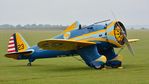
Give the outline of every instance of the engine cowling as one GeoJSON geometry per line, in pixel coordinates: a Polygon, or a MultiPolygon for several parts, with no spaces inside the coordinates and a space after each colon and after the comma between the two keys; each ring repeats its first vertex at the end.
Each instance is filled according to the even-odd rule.
{"type": "Polygon", "coordinates": [[[124,23],[122,23],[119,21],[114,21],[112,22],[108,25],[106,29],[106,33],[107,41],[112,44],[113,44],[114,47],[120,47],[125,44],[124,37],[128,36],[127,35],[126,29],[125,28],[123,24],[124,23]]]}

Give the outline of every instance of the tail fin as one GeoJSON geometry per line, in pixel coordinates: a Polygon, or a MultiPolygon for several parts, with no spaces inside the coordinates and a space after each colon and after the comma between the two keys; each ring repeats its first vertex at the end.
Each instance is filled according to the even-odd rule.
{"type": "Polygon", "coordinates": [[[9,38],[8,51],[7,49],[8,53],[4,55],[6,56],[6,57],[15,59],[19,60],[20,59],[24,59],[28,58],[31,53],[32,55],[33,50],[28,50],[28,48],[30,48],[26,41],[24,39],[21,35],[22,34],[17,33],[13,33],[15,34],[11,35],[10,40],[9,38]],[[18,57],[21,55],[26,56],[24,57],[18,57]]]}
{"type": "Polygon", "coordinates": [[[10,38],[9,41],[8,48],[7,52],[8,50],[8,53],[11,53],[22,52],[28,49],[29,47],[29,46],[22,36],[20,36],[22,35],[18,33],[14,33],[10,38]]]}

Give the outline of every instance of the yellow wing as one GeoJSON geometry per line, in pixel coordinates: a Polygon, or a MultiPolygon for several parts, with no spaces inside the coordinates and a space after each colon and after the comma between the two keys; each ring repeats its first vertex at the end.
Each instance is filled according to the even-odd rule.
{"type": "Polygon", "coordinates": [[[77,41],[68,40],[60,39],[46,39],[48,40],[40,41],[38,44],[38,46],[43,49],[46,50],[58,50],[65,51],[72,50],[76,50],[80,48],[84,48],[83,47],[96,44],[97,43],[91,42],[77,41]]]}
{"type": "Polygon", "coordinates": [[[128,39],[128,42],[131,43],[139,41],[141,39],[128,39]]]}

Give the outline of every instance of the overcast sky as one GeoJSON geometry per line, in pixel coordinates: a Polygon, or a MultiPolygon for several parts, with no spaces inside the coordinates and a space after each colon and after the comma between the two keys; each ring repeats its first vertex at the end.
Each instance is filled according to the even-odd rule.
{"type": "Polygon", "coordinates": [[[59,24],[66,25],[70,24],[76,20],[83,24],[89,24],[107,19],[114,19],[114,17],[120,20],[125,24],[130,25],[142,24],[143,25],[149,24],[149,0],[0,0],[0,24],[7,24],[5,23],[12,24],[59,24]]]}

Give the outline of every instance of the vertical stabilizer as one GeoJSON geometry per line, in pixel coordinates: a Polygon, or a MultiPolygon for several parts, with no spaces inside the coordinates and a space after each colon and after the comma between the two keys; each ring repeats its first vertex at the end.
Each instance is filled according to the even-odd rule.
{"type": "Polygon", "coordinates": [[[11,53],[22,52],[28,49],[29,47],[29,46],[22,36],[20,35],[22,34],[17,33],[13,33],[15,34],[11,35],[10,40],[9,38],[8,51],[7,49],[8,53],[11,53]]]}

